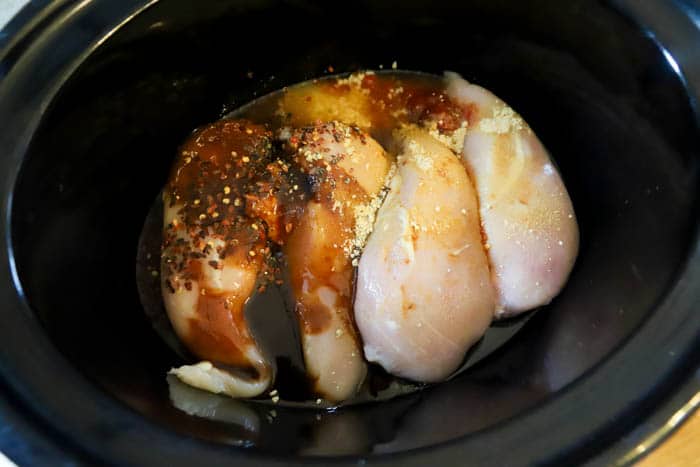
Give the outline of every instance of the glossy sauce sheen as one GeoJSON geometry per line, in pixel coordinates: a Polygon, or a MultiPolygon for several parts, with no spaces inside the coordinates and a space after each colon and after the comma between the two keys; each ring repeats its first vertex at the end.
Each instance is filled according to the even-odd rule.
{"type": "MultiPolygon", "coordinates": [[[[310,143],[314,136],[308,127],[335,120],[350,124],[353,132],[367,132],[391,152],[391,132],[403,124],[421,124],[437,135],[453,132],[470,118],[470,110],[456,105],[446,97],[444,81],[436,76],[400,72],[376,74],[369,72],[345,78],[331,77],[300,84],[262,97],[216,122],[196,130],[181,147],[164,194],[166,206],[182,205],[178,213],[181,224],[166,226],[163,244],[164,258],[163,283],[171,292],[201,279],[202,258],[208,247],[203,240],[208,235],[221,239],[224,244],[216,247],[218,260],[208,262],[208,267],[219,268],[229,264],[257,271],[258,281],[250,292],[264,293],[267,287],[281,287],[285,290],[310,290],[329,284],[337,292],[336,307],[352,311],[354,263],[345,245],[355,228],[353,216],[339,215],[333,204],[353,197],[353,201],[369,202],[367,191],[338,164],[325,165],[306,161],[296,153],[300,143],[310,143]],[[337,241],[306,245],[298,244],[311,237],[303,232],[314,227],[308,215],[331,217],[323,223],[332,227],[324,234],[337,241]],[[279,139],[279,129],[293,127],[293,138],[279,139]],[[286,274],[290,284],[281,284],[286,274]]],[[[246,367],[241,350],[255,343],[244,314],[249,297],[241,296],[234,299],[217,290],[206,290],[199,296],[196,310],[197,318],[191,321],[187,346],[194,355],[217,364],[246,367]]],[[[332,321],[328,307],[313,300],[291,300],[285,306],[293,308],[303,333],[313,334],[325,332],[332,321]]],[[[395,385],[400,379],[388,376],[374,364],[359,399],[369,400],[393,381],[393,394],[416,389],[415,384],[395,385]]],[[[345,324],[360,341],[350,311],[345,324]]],[[[294,391],[280,387],[281,397],[294,391]]]]}

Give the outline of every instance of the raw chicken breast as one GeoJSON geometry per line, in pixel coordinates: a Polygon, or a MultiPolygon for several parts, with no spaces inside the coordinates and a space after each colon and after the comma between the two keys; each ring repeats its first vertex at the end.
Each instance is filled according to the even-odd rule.
{"type": "Polygon", "coordinates": [[[262,127],[245,122],[222,120],[197,131],[182,147],[164,194],[164,236],[161,272],[164,304],[176,334],[192,353],[203,361],[195,365],[186,365],[171,371],[183,382],[202,389],[235,397],[251,397],[259,395],[270,385],[273,375],[271,365],[265,358],[249,329],[244,314],[244,306],[254,290],[268,251],[266,225],[257,218],[251,218],[245,211],[250,209],[243,195],[255,194],[259,173],[266,173],[266,165],[271,149],[269,132],[262,127]]]}
{"type": "Polygon", "coordinates": [[[447,73],[447,94],[465,108],[470,116],[463,149],[463,161],[476,185],[480,206],[481,223],[486,239],[493,280],[498,293],[496,317],[513,315],[549,303],[559,292],[566,282],[578,252],[579,234],[572,203],[560,176],[545,149],[529,126],[506,104],[484,88],[470,84],[454,73],[447,73]]]}
{"type": "Polygon", "coordinates": [[[350,398],[357,392],[366,374],[366,367],[351,314],[353,266],[353,257],[357,255],[373,222],[379,194],[384,185],[390,162],[383,149],[374,140],[359,129],[336,122],[330,122],[295,131],[289,140],[295,159],[311,180],[313,196],[306,207],[304,216],[287,241],[284,247],[291,277],[290,284],[295,297],[307,373],[315,382],[315,392],[331,401],[340,401],[350,398]]]}
{"type": "MultiPolygon", "coordinates": [[[[259,257],[250,261],[247,255],[248,250],[256,247],[252,245],[241,245],[240,250],[230,256],[216,269],[208,264],[219,261],[215,248],[224,245],[220,240],[212,237],[205,237],[202,241],[215,246],[202,258],[185,260],[183,256],[166,249],[163,270],[167,272],[168,262],[186,261],[186,265],[179,274],[164,275],[163,298],[168,315],[177,335],[196,356],[207,361],[194,365],[186,365],[172,370],[173,374],[187,384],[216,393],[224,393],[233,397],[253,397],[262,393],[270,385],[272,374],[269,366],[248,330],[243,313],[244,305],[254,289],[261,264],[259,257]],[[237,374],[215,367],[212,362],[243,370],[254,369],[257,374],[252,378],[244,372],[237,374]]],[[[178,204],[166,209],[165,220],[170,226],[177,217],[178,204]]],[[[175,242],[183,237],[177,234],[175,242]]]]}
{"type": "Polygon", "coordinates": [[[359,262],[354,310],[356,322],[362,336],[366,358],[381,365],[390,373],[417,381],[434,382],[447,378],[461,363],[467,350],[481,338],[493,318],[494,294],[480,232],[476,194],[464,168],[455,154],[423,130],[408,128],[397,132],[398,153],[397,172],[391,181],[389,194],[377,214],[377,220],[359,262]]]}

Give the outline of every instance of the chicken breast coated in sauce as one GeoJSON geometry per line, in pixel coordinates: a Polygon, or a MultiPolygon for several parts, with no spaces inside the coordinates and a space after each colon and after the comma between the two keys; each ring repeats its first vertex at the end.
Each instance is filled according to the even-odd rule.
{"type": "Polygon", "coordinates": [[[289,144],[293,151],[295,160],[311,180],[313,197],[306,206],[305,215],[284,246],[291,278],[290,284],[296,300],[296,310],[300,323],[302,346],[308,375],[314,382],[314,390],[328,400],[341,401],[354,395],[364,379],[367,370],[352,315],[353,283],[353,259],[359,255],[367,233],[373,223],[378,202],[376,197],[383,188],[390,165],[390,160],[380,145],[365,133],[357,128],[332,121],[301,129],[292,133],[289,144]]]}
{"type": "Polygon", "coordinates": [[[249,122],[222,120],[200,129],[191,136],[181,149],[164,194],[164,237],[161,269],[163,302],[175,332],[192,354],[203,361],[195,365],[187,365],[171,371],[184,382],[212,392],[223,393],[233,397],[251,397],[261,394],[273,381],[273,369],[249,329],[243,310],[266,267],[266,260],[269,253],[268,238],[279,234],[261,219],[278,217],[278,195],[288,183],[278,177],[280,164],[272,161],[271,133],[263,127],[249,122]]]}

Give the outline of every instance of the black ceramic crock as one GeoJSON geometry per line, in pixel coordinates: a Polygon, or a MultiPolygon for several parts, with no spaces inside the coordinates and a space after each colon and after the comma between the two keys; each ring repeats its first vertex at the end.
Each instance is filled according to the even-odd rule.
{"type": "MultiPolygon", "coordinates": [[[[27,464],[212,465],[285,465],[297,463],[403,465],[508,465],[630,462],[659,440],[697,404],[700,318],[700,253],[697,234],[699,136],[696,104],[700,89],[700,11],[689,1],[508,1],[504,0],[319,2],[307,0],[189,1],[104,0],[60,1],[33,0],[0,36],[0,419],[0,448],[16,461],[27,464]],[[494,91],[525,117],[554,156],[569,189],[580,222],[581,252],[569,283],[557,299],[535,315],[511,342],[467,373],[447,383],[393,401],[326,412],[264,407],[242,403],[254,424],[244,425],[189,416],[171,406],[164,372],[182,362],[153,331],[138,298],[134,271],[138,237],[147,212],[163,183],[178,144],[195,128],[266,92],[327,73],[388,66],[395,61],[401,69],[438,72],[453,70],[494,91]]],[[[229,401],[213,401],[225,413],[229,401]]]]}

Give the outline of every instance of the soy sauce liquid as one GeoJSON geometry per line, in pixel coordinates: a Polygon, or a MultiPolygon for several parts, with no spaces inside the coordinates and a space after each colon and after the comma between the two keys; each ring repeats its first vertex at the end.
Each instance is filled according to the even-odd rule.
{"type": "MultiPolygon", "coordinates": [[[[303,127],[318,121],[338,120],[350,124],[355,124],[368,133],[391,153],[391,132],[400,125],[414,123],[430,119],[436,131],[453,132],[469,115],[451,103],[445,93],[445,83],[442,77],[416,72],[388,71],[331,76],[298,84],[263,96],[224,116],[228,119],[245,119],[266,126],[276,134],[288,127],[303,127]]],[[[277,389],[280,399],[276,404],[284,406],[323,408],[333,408],[338,405],[322,401],[311,391],[312,384],[305,372],[298,325],[294,310],[295,303],[286,279],[280,284],[267,284],[263,291],[254,292],[244,311],[248,324],[260,347],[276,368],[274,387],[268,390],[277,389]]],[[[139,292],[145,313],[158,333],[174,351],[184,359],[183,364],[197,362],[176,336],[168,319],[161,297],[160,265],[163,209],[160,195],[149,212],[139,241],[136,276],[139,292]]],[[[357,396],[340,404],[345,405],[384,400],[420,390],[426,386],[389,375],[379,365],[369,364],[367,377],[357,396]]],[[[456,375],[479,361],[499,347],[519,330],[532,314],[528,313],[523,317],[493,325],[481,341],[470,349],[456,375]]],[[[285,258],[278,251],[273,253],[284,271],[285,258]]],[[[272,404],[270,397],[265,395],[251,401],[272,404]]]]}

